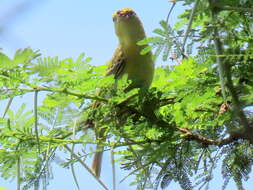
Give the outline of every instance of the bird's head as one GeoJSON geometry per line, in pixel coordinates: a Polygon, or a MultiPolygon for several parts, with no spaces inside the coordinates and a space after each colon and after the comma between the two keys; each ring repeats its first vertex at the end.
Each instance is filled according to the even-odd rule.
{"type": "Polygon", "coordinates": [[[124,8],[122,9],[117,11],[112,15],[115,28],[115,32],[117,36],[118,36],[121,43],[128,43],[137,42],[145,37],[145,33],[141,22],[136,14],[132,9],[128,8],[124,8]]]}

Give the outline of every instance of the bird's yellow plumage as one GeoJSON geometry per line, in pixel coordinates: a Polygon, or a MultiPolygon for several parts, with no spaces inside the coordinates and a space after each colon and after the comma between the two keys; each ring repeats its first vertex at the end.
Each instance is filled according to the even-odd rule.
{"type": "MultiPolygon", "coordinates": [[[[153,79],[154,71],[154,65],[151,53],[148,53],[144,55],[141,55],[140,52],[145,46],[141,46],[137,45],[137,42],[145,38],[145,34],[144,29],[141,22],[136,14],[133,10],[128,8],[125,8],[118,11],[113,14],[113,20],[116,34],[119,40],[119,46],[115,51],[111,61],[108,67],[107,75],[111,75],[113,74],[116,80],[120,79],[124,74],[128,74],[128,79],[131,80],[130,86],[126,90],[128,91],[134,88],[139,88],[142,90],[147,90],[151,84],[153,79]]],[[[101,176],[100,175],[101,169],[102,151],[95,154],[92,166],[93,170],[97,177],[101,176]]],[[[104,147],[97,147],[101,150],[104,147]]]]}

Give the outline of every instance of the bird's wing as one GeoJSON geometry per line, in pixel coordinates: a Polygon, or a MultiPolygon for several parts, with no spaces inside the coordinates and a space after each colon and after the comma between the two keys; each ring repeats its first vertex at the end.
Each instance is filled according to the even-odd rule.
{"type": "Polygon", "coordinates": [[[111,61],[109,65],[108,64],[108,68],[107,71],[106,76],[113,74],[115,79],[119,79],[122,76],[124,68],[125,68],[126,60],[126,59],[123,53],[121,46],[119,46],[115,51],[111,61]]]}

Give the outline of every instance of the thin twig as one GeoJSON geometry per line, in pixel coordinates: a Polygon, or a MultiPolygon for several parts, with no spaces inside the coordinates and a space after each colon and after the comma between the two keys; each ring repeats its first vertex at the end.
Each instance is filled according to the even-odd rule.
{"type": "Polygon", "coordinates": [[[105,184],[98,178],[96,176],[93,172],[88,166],[88,165],[83,162],[79,157],[79,156],[74,153],[67,145],[64,145],[64,148],[71,153],[76,160],[92,175],[105,190],[109,190],[105,184]]]}
{"type": "Polygon", "coordinates": [[[116,174],[115,165],[114,152],[114,148],[112,145],[111,150],[111,160],[112,168],[113,182],[113,190],[116,190],[116,174]]]}
{"type": "Polygon", "coordinates": [[[119,183],[121,183],[125,180],[131,175],[140,170],[144,168],[153,162],[152,160],[151,162],[149,162],[145,164],[140,167],[137,168],[129,173],[122,179],[121,179],[119,183]]]}
{"type": "MultiPolygon", "coordinates": [[[[78,190],[80,190],[80,188],[77,178],[74,167],[74,165],[72,162],[70,166],[71,168],[71,172],[76,186],[78,190]]],[[[72,146],[72,150],[74,151],[74,145],[75,147],[74,143],[72,146]]],[[[72,158],[72,153],[71,155],[71,160],[72,158]]]]}
{"type": "Polygon", "coordinates": [[[209,139],[200,135],[198,135],[194,133],[188,129],[184,128],[177,128],[180,132],[184,133],[185,138],[190,139],[188,140],[193,140],[206,145],[216,145],[220,146],[229,144],[233,142],[239,138],[237,137],[232,136],[232,135],[224,139],[215,140],[209,139]]]}
{"type": "Polygon", "coordinates": [[[170,9],[166,19],[166,23],[168,24],[169,18],[172,12],[172,11],[174,8],[176,4],[176,2],[173,2],[173,3],[170,9]]]}
{"type": "Polygon", "coordinates": [[[195,15],[196,9],[200,0],[196,0],[193,8],[190,15],[189,21],[186,32],[185,33],[183,41],[182,50],[182,54],[184,55],[185,48],[186,42],[190,32],[194,16],[195,15]]]}
{"type": "Polygon", "coordinates": [[[38,109],[38,91],[35,91],[34,98],[34,119],[35,131],[37,143],[38,149],[38,153],[40,153],[40,146],[38,127],[38,111],[37,113],[38,109]]]}
{"type": "Polygon", "coordinates": [[[17,160],[17,190],[21,190],[21,170],[20,172],[21,168],[20,157],[20,155],[17,160]]]}
{"type": "MultiPolygon", "coordinates": [[[[218,71],[219,77],[221,84],[221,89],[222,95],[224,100],[226,101],[227,97],[225,89],[225,72],[224,72],[226,68],[225,69],[225,64],[224,64],[222,56],[219,56],[223,54],[221,40],[220,42],[219,35],[217,28],[215,28],[214,31],[214,40],[216,55],[216,60],[218,67],[218,71]]],[[[214,21],[214,18],[213,19],[214,21]]]]}
{"type": "Polygon", "coordinates": [[[55,152],[57,149],[58,148],[54,148],[51,152],[51,155],[48,156],[49,152],[49,150],[46,151],[47,156],[46,154],[44,161],[43,162],[45,161],[45,164],[42,166],[40,171],[36,178],[36,182],[37,181],[34,185],[34,189],[35,188],[34,190],[39,188],[38,186],[39,178],[40,180],[44,172],[46,172],[46,168],[48,171],[49,162],[52,158],[54,156],[55,152]]]}
{"type": "Polygon", "coordinates": [[[62,93],[70,95],[75,96],[79,98],[89,99],[98,101],[103,102],[108,102],[108,100],[104,98],[97,96],[92,96],[85,94],[79,93],[75,91],[64,88],[50,87],[44,86],[46,87],[37,86],[36,87],[30,88],[9,88],[3,89],[1,90],[12,91],[18,91],[31,92],[40,91],[51,92],[55,92],[62,93]]]}
{"type": "MultiPolygon", "coordinates": [[[[74,167],[74,163],[70,163],[72,164],[69,166],[71,166],[71,170],[74,181],[78,190],[80,190],[80,188],[77,178],[74,167]]],[[[76,128],[76,121],[74,121],[73,132],[73,139],[75,139],[76,131],[75,132],[76,128]]],[[[72,148],[72,152],[74,152],[75,143],[74,145],[73,143],[72,148]]],[[[72,160],[73,158],[73,154],[71,153],[70,159],[72,160]]]]}
{"type": "Polygon", "coordinates": [[[12,98],[14,97],[10,98],[8,102],[3,115],[2,118],[4,118],[8,111],[14,98],[12,98]]]}

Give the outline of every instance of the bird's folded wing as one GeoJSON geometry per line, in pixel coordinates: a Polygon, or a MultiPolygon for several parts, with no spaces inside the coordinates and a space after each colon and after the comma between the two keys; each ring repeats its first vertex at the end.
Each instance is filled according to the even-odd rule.
{"type": "Polygon", "coordinates": [[[119,79],[122,76],[124,68],[126,63],[126,59],[121,48],[121,46],[119,46],[115,51],[111,61],[108,67],[107,71],[106,76],[113,74],[115,79],[119,79]]]}

